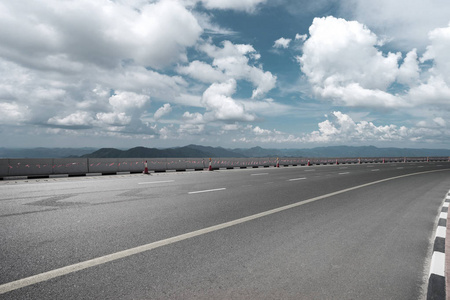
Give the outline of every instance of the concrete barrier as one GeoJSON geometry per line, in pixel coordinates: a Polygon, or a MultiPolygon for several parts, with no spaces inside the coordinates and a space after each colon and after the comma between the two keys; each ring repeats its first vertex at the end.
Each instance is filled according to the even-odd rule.
{"type": "Polygon", "coordinates": [[[53,159],[8,159],[9,167],[8,176],[36,176],[47,175],[52,174],[53,170],[52,171],[53,163],[53,159]]]}
{"type": "Polygon", "coordinates": [[[87,159],[81,158],[73,158],[69,159],[53,159],[52,168],[52,174],[56,175],[57,174],[83,175],[84,174],[88,173],[88,168],[87,159]]]}
{"type": "Polygon", "coordinates": [[[148,158],[150,159],[144,159],[144,161],[147,160],[148,164],[148,168],[150,172],[151,171],[159,172],[168,170],[167,165],[167,160],[169,159],[163,158],[148,158]]]}
{"type": "Polygon", "coordinates": [[[140,173],[144,171],[144,164],[145,160],[140,158],[121,158],[123,159],[118,159],[118,172],[140,173]]]}
{"type": "Polygon", "coordinates": [[[7,159],[0,159],[0,177],[4,177],[8,176],[9,170],[9,160],[7,159]]]}
{"type": "Polygon", "coordinates": [[[120,171],[119,170],[118,163],[119,165],[119,159],[115,158],[88,158],[88,173],[92,173],[111,174],[115,174],[120,171]]]}
{"type": "MultiPolygon", "coordinates": [[[[208,168],[209,164],[209,158],[150,158],[146,159],[138,158],[92,158],[88,159],[80,158],[68,158],[66,159],[0,159],[0,178],[24,176],[33,177],[66,175],[71,176],[94,174],[141,173],[144,169],[144,163],[147,159],[149,171],[162,172],[173,170],[177,170],[182,171],[191,169],[198,170],[204,170],[208,168]]],[[[309,160],[311,165],[316,165],[335,164],[337,159],[340,164],[355,164],[359,162],[364,163],[384,163],[401,163],[405,162],[414,163],[439,162],[448,162],[450,157],[412,157],[414,158],[402,157],[384,158],[378,157],[372,158],[368,157],[364,158],[311,158],[279,157],[280,166],[294,166],[307,165],[309,160]]],[[[266,157],[264,158],[212,158],[212,169],[229,168],[276,167],[277,157],[266,157]]]]}
{"type": "Polygon", "coordinates": [[[275,167],[277,163],[277,158],[275,157],[263,157],[265,158],[260,158],[258,159],[259,163],[259,166],[266,167],[275,167]]]}
{"type": "Polygon", "coordinates": [[[185,159],[186,165],[186,169],[202,170],[209,167],[209,159],[201,158],[187,158],[185,159]]]}

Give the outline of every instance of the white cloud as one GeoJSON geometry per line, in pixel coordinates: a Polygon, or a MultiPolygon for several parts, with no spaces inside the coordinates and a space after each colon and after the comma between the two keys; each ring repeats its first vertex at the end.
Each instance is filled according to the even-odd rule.
{"type": "Polygon", "coordinates": [[[318,130],[305,135],[301,138],[303,142],[312,143],[368,143],[391,142],[415,142],[419,141],[426,142],[441,142],[450,139],[450,131],[446,128],[447,124],[440,116],[433,120],[436,125],[431,125],[424,121],[418,122],[415,127],[411,127],[392,125],[383,125],[377,126],[372,122],[364,121],[356,122],[348,115],[335,110],[328,119],[318,124],[318,130]]]}
{"type": "Polygon", "coordinates": [[[158,68],[179,60],[186,60],[185,52],[186,48],[195,44],[202,33],[202,29],[193,14],[178,1],[164,0],[153,3],[141,2],[137,8],[124,3],[103,0],[70,2],[53,0],[38,3],[33,1],[5,2],[0,6],[0,39],[2,43],[0,55],[21,64],[41,69],[45,68],[70,71],[81,71],[85,63],[108,67],[114,67],[123,60],[131,60],[143,65],[158,68]]]}
{"type": "Polygon", "coordinates": [[[436,104],[445,109],[450,111],[450,49],[450,23],[449,26],[444,28],[436,28],[429,33],[429,38],[431,43],[427,48],[427,50],[420,59],[421,62],[430,61],[433,63],[432,67],[429,71],[429,77],[419,85],[411,89],[409,95],[412,101],[417,104],[436,104]]]}
{"type": "Polygon", "coordinates": [[[209,64],[197,60],[192,62],[187,66],[179,66],[176,71],[181,74],[187,75],[202,82],[209,83],[220,82],[225,81],[228,77],[222,71],[215,68],[209,64]]]}
{"type": "Polygon", "coordinates": [[[128,117],[124,112],[113,112],[109,113],[98,113],[96,114],[96,118],[101,122],[108,125],[112,125],[121,126],[126,125],[130,123],[132,119],[129,115],[128,117]]]}
{"type": "Polygon", "coordinates": [[[143,95],[137,94],[133,92],[121,91],[116,91],[116,93],[109,98],[109,103],[111,104],[115,111],[122,111],[120,112],[133,111],[142,108],[149,102],[150,98],[148,95],[143,95]]]}
{"type": "Polygon", "coordinates": [[[202,1],[206,8],[211,9],[218,9],[229,10],[227,9],[245,11],[249,12],[253,12],[257,7],[259,5],[267,1],[265,0],[202,0],[202,1]]]}
{"type": "Polygon", "coordinates": [[[205,125],[203,124],[183,124],[179,126],[178,133],[186,135],[197,135],[205,131],[205,125]]]}
{"type": "Polygon", "coordinates": [[[354,106],[396,107],[409,105],[402,97],[390,94],[387,90],[397,79],[400,73],[403,82],[410,82],[418,77],[414,65],[414,52],[410,53],[405,60],[406,66],[399,72],[398,62],[401,57],[400,53],[392,53],[384,54],[376,48],[380,43],[376,35],[363,25],[355,21],[348,21],[331,17],[315,18],[310,28],[310,36],[303,45],[303,54],[299,59],[301,69],[307,77],[316,95],[322,98],[333,100],[336,104],[354,106]]]}
{"type": "Polygon", "coordinates": [[[192,124],[204,124],[205,122],[203,115],[197,112],[195,113],[185,112],[182,117],[185,122],[185,123],[192,124]]]}
{"type": "Polygon", "coordinates": [[[348,14],[348,19],[356,20],[366,25],[376,31],[378,35],[386,37],[392,41],[389,43],[394,45],[405,51],[408,51],[414,48],[420,49],[420,53],[428,44],[428,40],[427,35],[432,29],[445,26],[449,21],[450,2],[445,0],[434,0],[430,2],[421,0],[374,0],[370,1],[362,0],[345,0],[338,2],[341,6],[341,11],[348,14]]]}
{"type": "Polygon", "coordinates": [[[437,124],[442,127],[446,127],[447,125],[446,119],[445,121],[442,117],[437,117],[432,120],[437,124]]]}
{"type": "Polygon", "coordinates": [[[308,37],[307,34],[305,34],[301,35],[297,33],[295,37],[295,40],[300,40],[304,42],[307,38],[308,37]]]}
{"type": "Polygon", "coordinates": [[[226,75],[228,79],[241,80],[246,80],[252,83],[255,88],[252,93],[252,98],[259,98],[275,87],[276,83],[276,76],[266,70],[266,72],[260,67],[250,65],[250,59],[257,60],[260,58],[253,46],[245,44],[234,44],[229,41],[223,41],[223,48],[217,47],[211,44],[204,44],[199,48],[209,56],[214,59],[212,65],[226,75]]]}
{"type": "Polygon", "coordinates": [[[81,128],[88,127],[92,126],[94,120],[92,116],[89,112],[82,111],[78,111],[64,117],[55,117],[51,118],[48,120],[48,124],[56,125],[64,127],[72,127],[76,128],[79,127],[81,128]]]}
{"type": "MultiPolygon", "coordinates": [[[[22,122],[26,121],[26,116],[27,116],[29,112],[27,107],[22,106],[15,102],[11,103],[4,102],[0,102],[0,109],[2,117],[0,119],[0,124],[19,124],[22,122]]],[[[1,96],[0,99],[1,101],[1,96]]]]}
{"type": "Polygon", "coordinates": [[[206,117],[212,120],[231,121],[252,121],[256,118],[253,115],[246,112],[244,106],[230,97],[236,92],[236,80],[231,79],[224,83],[214,83],[203,93],[202,102],[207,110],[205,117],[206,117]]]}
{"type": "Polygon", "coordinates": [[[157,120],[158,120],[164,116],[172,112],[172,108],[170,104],[166,103],[168,104],[165,104],[156,111],[154,115],[154,119],[157,120]]]}
{"type": "Polygon", "coordinates": [[[281,48],[285,49],[289,47],[289,45],[292,40],[290,39],[285,38],[281,37],[281,38],[275,41],[273,47],[278,49],[281,48]]]}

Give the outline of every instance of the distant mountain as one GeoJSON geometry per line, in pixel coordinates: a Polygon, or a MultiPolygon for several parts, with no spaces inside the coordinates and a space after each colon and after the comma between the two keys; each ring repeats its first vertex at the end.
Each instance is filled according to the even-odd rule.
{"type": "Polygon", "coordinates": [[[93,152],[99,148],[41,148],[33,148],[29,149],[25,148],[0,148],[0,158],[57,158],[78,157],[93,152]]]}
{"type": "Polygon", "coordinates": [[[66,158],[70,157],[97,158],[172,158],[200,157],[202,158],[215,157],[222,157],[226,158],[233,157],[237,158],[250,157],[356,157],[403,157],[450,156],[450,149],[421,149],[399,148],[378,148],[374,146],[363,146],[359,147],[347,146],[339,146],[319,147],[308,149],[268,149],[259,147],[247,148],[227,149],[220,147],[212,147],[196,145],[187,145],[189,146],[163,149],[139,147],[132,148],[128,150],[123,150],[112,148],[103,148],[98,150],[94,148],[45,148],[23,149],[14,149],[0,148],[0,158],[66,158]]]}
{"type": "Polygon", "coordinates": [[[217,148],[193,145],[183,147],[163,149],[136,147],[125,151],[109,148],[103,148],[89,154],[84,155],[81,157],[90,158],[176,158],[199,157],[242,157],[241,155],[230,151],[220,147],[217,148]]]}

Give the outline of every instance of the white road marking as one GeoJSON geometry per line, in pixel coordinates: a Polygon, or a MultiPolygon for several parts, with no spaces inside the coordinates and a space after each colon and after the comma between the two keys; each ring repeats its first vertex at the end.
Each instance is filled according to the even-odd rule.
{"type": "Polygon", "coordinates": [[[214,189],[204,190],[198,191],[188,192],[188,194],[194,194],[203,193],[212,192],[226,190],[226,188],[216,188],[218,189],[214,189]]]}
{"type": "Polygon", "coordinates": [[[425,166],[418,166],[418,168],[423,168],[425,166]]]}
{"type": "MultiPolygon", "coordinates": [[[[411,176],[444,171],[449,171],[450,169],[437,170],[413,173],[384,179],[349,188],[298,202],[242,218],[216,225],[162,240],[103,256],[46,272],[7,283],[0,285],[0,294],[2,294],[28,286],[72,273],[92,267],[148,251],[177,242],[216,231],[264,217],[270,215],[304,205],[313,202],[341,194],[373,185],[393,180],[411,176]]],[[[444,261],[435,262],[438,258],[432,259],[432,265],[439,264],[443,269],[444,261]]]]}
{"type": "Polygon", "coordinates": [[[445,275],[445,253],[434,251],[432,255],[431,263],[430,274],[434,274],[439,275],[444,277],[445,275]]]}
{"type": "Polygon", "coordinates": [[[373,172],[377,171],[380,171],[380,169],[374,169],[370,171],[375,171],[373,172]]]}
{"type": "Polygon", "coordinates": [[[267,175],[270,173],[258,173],[254,174],[251,174],[251,176],[256,176],[267,175]]]}
{"type": "Polygon", "coordinates": [[[290,179],[287,181],[293,181],[304,180],[308,178],[293,178],[295,179],[290,179]]]}
{"type": "Polygon", "coordinates": [[[349,172],[341,172],[343,173],[339,173],[339,175],[345,175],[351,173],[349,172]]]}
{"type": "Polygon", "coordinates": [[[446,238],[446,227],[442,226],[438,226],[436,230],[436,237],[446,238]]]}
{"type": "Polygon", "coordinates": [[[165,181],[159,181],[147,182],[143,182],[137,183],[141,185],[146,184],[154,184],[163,183],[167,183],[174,182],[174,180],[169,180],[165,181]]]}

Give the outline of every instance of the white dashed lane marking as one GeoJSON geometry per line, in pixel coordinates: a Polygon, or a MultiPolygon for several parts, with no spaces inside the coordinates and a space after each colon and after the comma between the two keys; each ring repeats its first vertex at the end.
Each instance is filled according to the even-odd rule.
{"type": "Polygon", "coordinates": [[[219,188],[215,189],[211,189],[207,190],[196,191],[188,192],[188,194],[192,194],[205,193],[209,192],[222,191],[227,189],[225,188],[219,188]]]}
{"type": "Polygon", "coordinates": [[[293,178],[295,179],[290,179],[287,181],[295,181],[304,180],[308,178],[293,178]]]}
{"type": "Polygon", "coordinates": [[[146,184],[153,184],[166,183],[170,183],[175,181],[173,180],[169,180],[165,181],[159,181],[147,182],[143,182],[137,183],[141,185],[146,184]]]}

